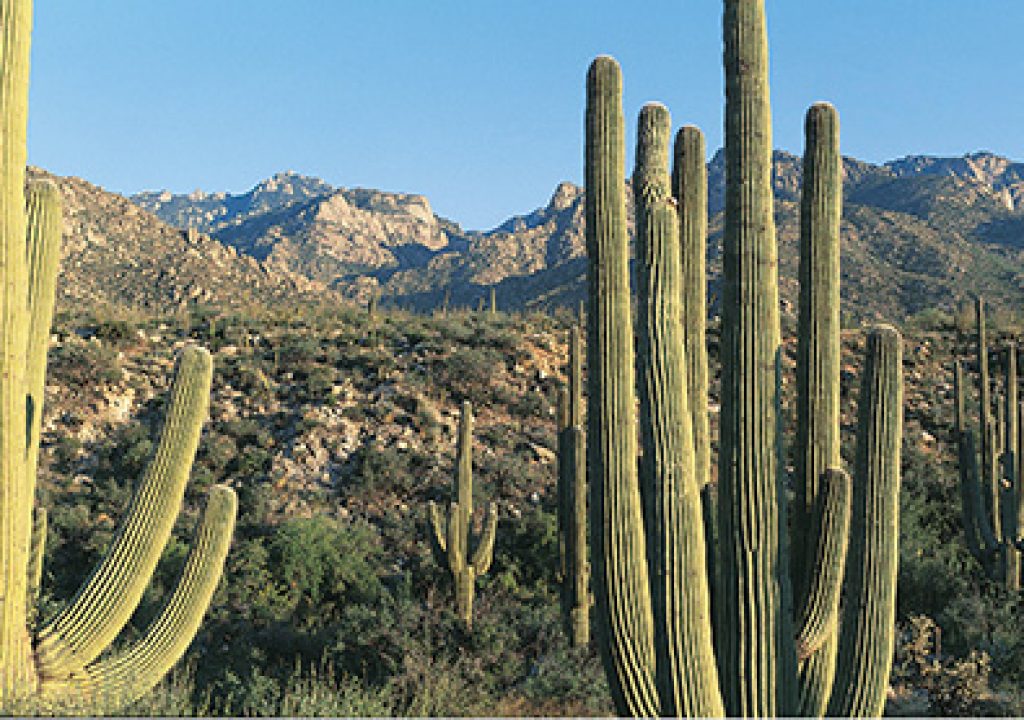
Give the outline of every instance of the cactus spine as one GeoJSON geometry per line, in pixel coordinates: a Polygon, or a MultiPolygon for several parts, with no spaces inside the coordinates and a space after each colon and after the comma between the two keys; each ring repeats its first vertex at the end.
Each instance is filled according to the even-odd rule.
{"type": "Polygon", "coordinates": [[[497,523],[497,506],[493,502],[489,504],[485,524],[471,559],[469,553],[469,542],[473,516],[472,497],[472,438],[473,418],[471,402],[464,401],[461,410],[457,455],[457,468],[454,488],[457,501],[450,503],[447,519],[443,518],[441,509],[431,501],[429,505],[429,516],[432,532],[432,541],[435,552],[451,572],[455,586],[456,606],[457,615],[468,630],[472,627],[472,620],[475,579],[487,572],[491,564],[497,523]]]}
{"type": "Polygon", "coordinates": [[[33,508],[46,361],[61,235],[60,194],[50,182],[32,183],[24,195],[25,139],[32,0],[0,0],[0,77],[0,124],[4,140],[0,163],[0,364],[0,488],[0,563],[3,572],[4,602],[0,602],[0,709],[89,710],[91,702],[102,695],[109,710],[146,693],[179,658],[194,635],[219,578],[234,519],[234,495],[226,488],[214,489],[204,519],[205,535],[216,542],[197,545],[180,587],[202,586],[210,591],[175,593],[156,631],[136,643],[134,658],[148,658],[120,665],[118,672],[130,674],[130,682],[114,682],[106,669],[118,660],[96,661],[130,618],[154,569],[177,513],[207,407],[211,370],[210,354],[194,348],[183,351],[161,444],[106,557],[70,604],[31,638],[29,624],[41,574],[46,510],[33,508]]]}
{"type": "Polygon", "coordinates": [[[589,586],[589,563],[587,549],[587,491],[585,437],[582,424],[582,363],[581,334],[578,325],[570,329],[569,348],[568,386],[559,390],[558,423],[558,515],[560,544],[563,621],[572,647],[586,647],[590,640],[590,608],[592,601],[589,586]]]}
{"type": "Polygon", "coordinates": [[[1005,348],[1005,374],[1003,402],[996,398],[996,416],[992,418],[988,355],[983,298],[978,298],[976,304],[978,325],[977,340],[978,364],[980,372],[980,415],[981,437],[980,470],[974,431],[968,427],[965,412],[966,387],[961,362],[954,362],[955,411],[954,434],[958,447],[963,522],[968,548],[993,581],[1002,582],[1009,591],[1019,591],[1021,587],[1021,529],[1024,500],[1018,486],[1024,467],[1020,453],[1022,412],[1019,400],[1016,345],[1011,342],[1005,348]]]}
{"type": "Polygon", "coordinates": [[[589,305],[588,316],[588,466],[592,473],[591,525],[598,638],[618,713],[626,715],[769,715],[805,713],[880,714],[892,655],[901,419],[901,338],[893,328],[881,325],[870,332],[862,384],[855,484],[838,464],[837,362],[839,347],[839,321],[825,305],[838,296],[838,122],[831,106],[818,105],[809,112],[801,296],[809,311],[800,326],[804,373],[828,373],[802,385],[800,438],[804,474],[817,473],[803,493],[798,592],[794,600],[781,448],[779,397],[780,339],[772,194],[764,0],[725,0],[727,211],[724,262],[722,363],[723,375],[716,548],[709,549],[711,492],[702,492],[696,426],[702,403],[693,401],[703,359],[686,355],[700,326],[683,328],[706,281],[695,257],[704,253],[703,171],[683,163],[703,164],[699,131],[685,128],[676,143],[677,218],[667,192],[668,111],[657,105],[642,110],[633,186],[637,203],[638,373],[642,453],[639,476],[636,472],[634,373],[622,175],[621,79],[613,59],[600,56],[590,67],[587,98],[586,197],[589,305]],[[837,643],[849,657],[834,661],[837,643]],[[837,611],[845,578],[843,616],[837,611]]]}

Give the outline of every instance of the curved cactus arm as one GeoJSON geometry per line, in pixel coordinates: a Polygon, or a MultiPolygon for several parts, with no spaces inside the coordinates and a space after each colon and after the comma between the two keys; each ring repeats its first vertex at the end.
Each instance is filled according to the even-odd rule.
{"type": "Polygon", "coordinates": [[[142,596],[169,536],[179,509],[208,408],[212,369],[211,357],[205,349],[191,347],[181,353],[160,443],[107,554],[70,604],[41,628],[36,645],[37,664],[41,677],[56,679],[65,678],[84,668],[106,649],[130,618],[142,596]]]}
{"type": "Polygon", "coordinates": [[[48,350],[61,246],[62,224],[62,203],[59,191],[53,182],[46,180],[29,183],[27,195],[28,236],[27,244],[29,325],[25,356],[25,383],[27,398],[27,426],[28,431],[25,473],[27,485],[30,492],[34,491],[38,460],[48,350]]]}
{"type": "Polygon", "coordinates": [[[211,490],[189,554],[175,589],[163,608],[150,624],[142,638],[114,656],[90,664],[67,678],[43,678],[40,687],[42,699],[62,711],[100,707],[106,710],[113,710],[137,699],[150,690],[182,656],[194,638],[219,583],[232,536],[237,512],[237,501],[234,491],[224,486],[215,486],[211,490]]]}
{"type": "Polygon", "coordinates": [[[987,514],[982,492],[973,431],[966,428],[964,405],[964,384],[962,363],[958,360],[954,362],[954,434],[957,445],[961,495],[962,515],[967,546],[971,553],[990,574],[995,570],[991,565],[992,556],[997,550],[997,542],[987,514]]]}
{"type": "Polygon", "coordinates": [[[644,501],[653,619],[659,631],[655,633],[656,677],[661,716],[719,716],[724,714],[712,641],[700,485],[696,476],[692,420],[687,392],[687,368],[685,339],[681,323],[683,286],[678,220],[667,170],[670,127],[669,112],[660,104],[648,104],[642,109],[639,122],[636,171],[633,180],[637,222],[638,307],[638,358],[642,452],[640,485],[644,501]]]}
{"type": "Polygon", "coordinates": [[[900,447],[902,434],[902,340],[898,331],[890,326],[878,326],[868,335],[867,354],[860,393],[853,505],[836,674],[827,714],[833,716],[873,717],[882,715],[893,657],[899,530],[900,447]]]}
{"type": "Polygon", "coordinates": [[[431,500],[428,505],[428,517],[431,530],[430,535],[432,547],[438,560],[439,564],[443,565],[447,563],[446,557],[447,547],[447,521],[443,513],[443,509],[431,500]]]}
{"type": "Polygon", "coordinates": [[[852,484],[848,474],[840,469],[829,469],[818,485],[815,506],[812,512],[809,539],[813,543],[807,555],[806,578],[803,584],[804,593],[798,604],[796,648],[799,660],[806,661],[836,632],[838,611],[848,543],[851,508],[852,484]]]}
{"type": "Polygon", "coordinates": [[[474,575],[478,577],[486,574],[490,567],[493,559],[493,550],[495,541],[498,516],[498,509],[496,504],[492,502],[489,506],[483,529],[476,549],[473,555],[471,564],[474,569],[474,575]]]}
{"type": "Polygon", "coordinates": [[[587,357],[588,379],[587,448],[591,493],[590,521],[597,636],[617,713],[627,716],[653,716],[659,712],[654,677],[654,643],[641,503],[637,475],[633,334],[630,302],[629,255],[626,221],[624,169],[625,159],[621,72],[617,62],[609,56],[595,58],[588,71],[586,100],[585,219],[588,264],[587,357]]]}
{"type": "Polygon", "coordinates": [[[28,573],[27,604],[32,609],[38,600],[41,587],[44,565],[45,547],[48,529],[48,514],[45,507],[37,506],[34,512],[28,573]]]}

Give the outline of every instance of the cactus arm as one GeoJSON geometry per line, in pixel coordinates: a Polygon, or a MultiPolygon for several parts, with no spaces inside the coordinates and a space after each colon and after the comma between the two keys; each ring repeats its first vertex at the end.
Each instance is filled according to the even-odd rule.
{"type": "Polygon", "coordinates": [[[446,554],[447,550],[447,522],[440,507],[431,500],[428,505],[428,520],[430,527],[430,542],[432,551],[436,561],[440,565],[444,566],[447,562],[446,554]]]}
{"type": "Polygon", "coordinates": [[[653,716],[659,711],[654,679],[653,632],[641,503],[637,476],[633,336],[630,302],[629,258],[624,189],[624,132],[621,102],[622,82],[618,63],[604,55],[591,63],[587,80],[585,174],[585,215],[590,307],[587,311],[588,420],[587,443],[589,480],[592,485],[590,517],[593,580],[599,645],[616,709],[623,716],[653,716]]]}
{"type": "Polygon", "coordinates": [[[486,574],[490,567],[493,559],[493,550],[495,541],[498,516],[498,509],[496,504],[492,502],[489,506],[483,529],[471,563],[476,577],[486,574]]]}
{"type": "MultiPolygon", "coordinates": [[[[796,646],[799,660],[806,661],[835,635],[838,622],[838,612],[849,537],[852,485],[847,473],[839,469],[829,469],[820,480],[808,536],[813,544],[807,556],[806,578],[803,584],[804,593],[799,603],[796,646]]],[[[801,688],[802,706],[806,693],[813,694],[816,688],[801,688]]],[[[834,660],[830,671],[834,669],[834,660]]]]}
{"type": "Polygon", "coordinates": [[[696,477],[691,413],[687,395],[687,365],[681,319],[683,285],[678,218],[671,195],[667,169],[670,120],[665,106],[650,103],[641,110],[633,187],[636,199],[638,287],[638,360],[640,395],[640,420],[643,455],[640,483],[647,507],[646,520],[649,572],[655,633],[656,679],[661,715],[706,717],[724,715],[712,640],[700,487],[696,477]]]}
{"type": "Polygon", "coordinates": [[[719,609],[716,636],[720,676],[727,714],[737,716],[771,716],[792,714],[796,681],[791,608],[784,606],[783,584],[789,581],[781,535],[784,498],[778,466],[778,395],[775,372],[781,345],[778,309],[777,256],[773,210],[767,35],[763,0],[725,0],[723,19],[726,90],[725,131],[726,182],[722,296],[722,367],[719,470],[719,609]]]}
{"type": "Polygon", "coordinates": [[[24,465],[26,436],[25,397],[23,381],[25,347],[27,339],[27,286],[25,268],[26,221],[24,192],[28,103],[29,63],[32,21],[32,0],[1,0],[0,5],[0,139],[0,260],[0,564],[3,573],[0,584],[3,600],[0,604],[0,706],[15,698],[31,677],[30,652],[27,629],[26,587],[33,498],[26,484],[24,465]]]}
{"type": "Polygon", "coordinates": [[[178,512],[207,411],[212,373],[212,362],[208,351],[192,347],[182,352],[159,445],[106,556],[68,606],[43,626],[35,648],[41,677],[59,679],[77,672],[93,661],[113,640],[130,618],[142,595],[163,550],[178,512]]]}
{"type": "Polygon", "coordinates": [[[848,716],[881,716],[883,710],[893,654],[899,529],[900,446],[902,433],[902,342],[899,332],[890,326],[878,326],[869,334],[866,359],[860,393],[853,505],[836,674],[827,715],[848,716]]]}
{"type": "Polygon", "coordinates": [[[62,203],[60,194],[55,184],[48,180],[29,183],[27,196],[28,236],[27,246],[29,326],[25,357],[25,384],[27,395],[28,430],[25,475],[29,492],[34,492],[38,461],[47,358],[61,244],[62,224],[62,203]]]}
{"type": "Polygon", "coordinates": [[[113,656],[91,663],[68,678],[44,678],[39,691],[43,698],[62,712],[108,706],[117,707],[137,699],[150,690],[182,656],[192,642],[219,583],[232,536],[237,510],[235,492],[224,486],[214,486],[211,490],[189,554],[175,589],[160,612],[140,639],[113,656]]]}

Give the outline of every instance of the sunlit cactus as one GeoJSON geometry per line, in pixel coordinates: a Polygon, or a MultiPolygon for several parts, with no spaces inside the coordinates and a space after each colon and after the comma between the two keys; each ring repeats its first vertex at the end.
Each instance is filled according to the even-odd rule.
{"type": "Polygon", "coordinates": [[[432,502],[428,505],[433,549],[440,562],[447,566],[454,580],[457,615],[467,629],[472,627],[474,594],[476,578],[487,573],[492,562],[498,515],[496,503],[489,504],[484,526],[475,550],[470,557],[469,547],[473,513],[472,444],[473,418],[471,402],[464,401],[461,410],[457,454],[457,468],[454,485],[456,500],[450,503],[446,517],[441,507],[432,502]]]}
{"type": "Polygon", "coordinates": [[[839,393],[838,251],[841,180],[837,115],[831,105],[817,104],[808,112],[801,246],[798,382],[798,505],[794,540],[789,540],[780,402],[781,339],[773,204],[767,45],[764,0],[726,0],[724,18],[726,86],[726,209],[722,294],[722,376],[716,518],[703,459],[710,456],[710,439],[698,430],[707,406],[690,397],[706,388],[706,362],[696,348],[706,310],[703,292],[706,194],[700,131],[686,127],[676,142],[674,182],[668,176],[669,113],[662,105],[646,105],[640,115],[633,189],[636,205],[637,353],[634,357],[624,190],[624,137],[619,66],[610,57],[597,57],[588,72],[585,163],[588,272],[588,438],[595,628],[617,712],[633,716],[879,715],[884,705],[894,637],[900,442],[902,430],[902,340],[895,328],[880,325],[869,332],[860,394],[856,464],[847,474],[838,451],[839,393]]]}
{"type": "Polygon", "coordinates": [[[130,619],[150,579],[177,516],[207,410],[212,366],[208,352],[193,347],[182,351],[161,442],[106,555],[73,600],[53,618],[36,623],[35,604],[41,580],[46,529],[45,508],[33,508],[48,346],[62,231],[60,192],[50,181],[32,183],[25,195],[26,131],[32,0],[0,0],[0,134],[5,139],[0,168],[0,363],[0,485],[6,489],[0,498],[0,562],[4,602],[0,602],[0,709],[10,712],[81,712],[114,710],[147,692],[183,654],[197,630],[218,581],[234,525],[235,503],[233,491],[217,486],[211,494],[191,556],[178,587],[147,634],[119,655],[101,657],[130,619]]]}

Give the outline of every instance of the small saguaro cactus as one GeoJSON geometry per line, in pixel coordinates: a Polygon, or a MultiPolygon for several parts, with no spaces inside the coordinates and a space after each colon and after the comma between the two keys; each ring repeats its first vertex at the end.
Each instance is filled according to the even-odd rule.
{"type": "Polygon", "coordinates": [[[496,289],[492,286],[490,289],[490,315],[493,317],[497,315],[498,309],[496,294],[496,289]]]}
{"type": "Polygon", "coordinates": [[[454,489],[456,500],[450,503],[446,518],[441,508],[431,501],[428,506],[432,545],[439,562],[448,567],[454,580],[457,615],[468,630],[472,627],[473,605],[476,578],[487,573],[491,565],[498,518],[497,505],[493,502],[489,504],[483,530],[471,558],[469,548],[473,514],[472,445],[473,419],[471,402],[464,401],[461,408],[454,489]]]}
{"type": "Polygon", "coordinates": [[[572,647],[584,647],[590,643],[590,610],[592,599],[589,587],[589,566],[587,536],[587,492],[585,437],[582,422],[582,356],[580,327],[574,326],[570,329],[569,342],[568,386],[560,389],[558,397],[558,470],[557,483],[561,589],[561,599],[564,625],[572,647]]]}
{"type": "Polygon", "coordinates": [[[798,355],[797,512],[790,541],[780,406],[781,334],[778,309],[777,250],[774,230],[765,0],[725,0],[726,150],[726,216],[723,260],[720,436],[716,518],[700,458],[711,454],[697,427],[705,410],[690,397],[702,387],[700,357],[688,357],[707,307],[693,288],[707,283],[695,259],[706,243],[699,131],[684,127],[676,141],[676,182],[668,174],[669,116],[663,105],[648,105],[641,111],[633,186],[636,203],[637,351],[634,356],[624,189],[624,138],[619,67],[609,56],[595,59],[588,74],[586,136],[586,222],[588,265],[588,463],[596,633],[617,711],[626,716],[878,715],[882,712],[892,658],[898,531],[899,456],[902,427],[901,335],[884,324],[869,331],[859,402],[856,460],[850,475],[840,466],[838,416],[840,331],[837,312],[841,180],[837,113],[827,104],[813,106],[807,115],[800,264],[801,288],[798,355]]]}
{"type": "Polygon", "coordinates": [[[59,190],[49,181],[31,183],[25,195],[26,132],[32,0],[0,0],[0,134],[4,139],[4,152],[0,156],[0,435],[0,571],[0,711],[7,713],[111,711],[148,691],[177,662],[193,638],[218,583],[233,528],[236,505],[234,492],[224,486],[212,488],[192,549],[175,591],[143,636],[112,655],[100,657],[130,619],[152,575],[175,522],[207,412],[212,371],[211,356],[204,350],[190,347],[181,353],[160,443],[104,559],[66,607],[51,618],[35,623],[35,600],[41,576],[46,529],[46,509],[34,507],[46,365],[62,226],[59,190]]]}
{"type": "Polygon", "coordinates": [[[958,448],[963,523],[968,548],[993,581],[1002,582],[1009,591],[1021,590],[1023,539],[1021,533],[1024,496],[1020,491],[1020,479],[1024,473],[1024,461],[1021,451],[1024,410],[1018,401],[1017,350],[1015,343],[1008,343],[1005,349],[1005,374],[1003,402],[997,404],[996,415],[992,416],[984,300],[979,297],[976,302],[977,322],[977,357],[980,374],[979,427],[981,440],[980,463],[974,429],[968,427],[965,411],[966,386],[962,364],[958,359],[954,364],[955,409],[954,434],[958,448]]]}

